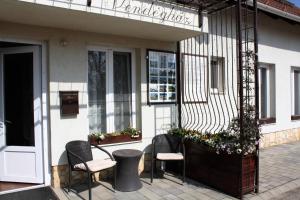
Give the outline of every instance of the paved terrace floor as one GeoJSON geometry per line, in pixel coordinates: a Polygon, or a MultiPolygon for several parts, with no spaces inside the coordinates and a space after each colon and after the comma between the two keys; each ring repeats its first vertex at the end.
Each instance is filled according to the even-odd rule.
{"type": "MultiPolygon", "coordinates": [[[[260,161],[260,194],[247,194],[244,199],[258,200],[275,199],[289,199],[293,200],[300,199],[300,194],[296,192],[300,190],[300,142],[295,142],[297,143],[286,144],[268,148],[261,150],[260,161]]],[[[167,179],[155,179],[152,185],[149,184],[149,178],[142,178],[143,188],[135,192],[126,192],[128,193],[118,192],[114,193],[102,185],[96,184],[93,188],[92,192],[94,200],[107,200],[111,199],[122,200],[162,200],[166,199],[181,200],[192,200],[199,199],[203,200],[210,199],[215,200],[236,199],[232,197],[211,188],[200,183],[189,180],[183,186],[175,182],[180,182],[180,180],[168,176],[167,179]]],[[[86,185],[78,185],[69,194],[63,189],[54,189],[54,190],[61,200],[70,199],[75,200],[84,199],[88,199],[88,191],[86,185]]],[[[108,184],[104,183],[108,187],[112,186],[108,184]]]]}

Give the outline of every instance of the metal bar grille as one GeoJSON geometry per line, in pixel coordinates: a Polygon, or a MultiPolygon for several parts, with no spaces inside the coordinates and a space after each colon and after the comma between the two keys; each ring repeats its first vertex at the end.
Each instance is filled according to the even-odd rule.
{"type": "Polygon", "coordinates": [[[231,119],[238,116],[237,99],[237,81],[236,77],[237,73],[236,35],[237,35],[235,24],[235,14],[234,7],[229,7],[213,13],[208,16],[209,26],[209,34],[202,34],[193,38],[190,38],[181,42],[182,62],[182,78],[182,106],[181,110],[182,114],[182,127],[199,131],[203,133],[212,133],[226,129],[231,119]]]}
{"type": "MultiPolygon", "coordinates": [[[[256,0],[251,4],[243,0],[237,0],[234,4],[230,1],[223,1],[228,4],[220,9],[212,6],[211,10],[208,14],[208,34],[204,33],[198,36],[180,42],[181,60],[181,87],[181,106],[179,110],[182,117],[181,127],[190,130],[196,130],[204,134],[208,133],[212,134],[227,129],[233,119],[238,119],[239,125],[239,132],[240,146],[242,150],[241,157],[245,154],[243,150],[248,138],[247,131],[252,128],[256,131],[256,139],[259,140],[258,121],[258,73],[257,66],[258,58],[257,53],[258,49],[257,42],[257,9],[256,0]],[[252,124],[248,124],[248,119],[256,121],[252,124]]],[[[255,189],[258,193],[259,178],[259,161],[258,157],[259,153],[259,146],[257,143],[256,148],[257,161],[256,164],[256,172],[255,189]]],[[[240,185],[242,186],[240,192],[240,197],[243,199],[243,163],[241,158],[240,169],[240,185]]]]}

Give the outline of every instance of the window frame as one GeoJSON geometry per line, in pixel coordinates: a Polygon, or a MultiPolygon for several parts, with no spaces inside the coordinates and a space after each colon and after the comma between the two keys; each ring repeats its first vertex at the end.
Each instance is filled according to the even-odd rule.
{"type": "Polygon", "coordinates": [[[147,105],[151,106],[152,105],[157,105],[168,104],[172,105],[173,104],[177,104],[177,97],[178,93],[177,89],[178,89],[177,83],[178,69],[177,64],[178,66],[177,60],[177,56],[176,52],[172,51],[163,50],[153,49],[146,49],[146,59],[147,83],[147,105]],[[154,101],[154,102],[150,100],[150,76],[149,55],[150,52],[163,53],[174,54],[175,56],[175,85],[175,99],[171,101],[154,101]]]}
{"type": "Polygon", "coordinates": [[[290,72],[291,79],[290,77],[291,83],[291,119],[292,121],[299,120],[300,120],[300,114],[295,114],[295,71],[298,71],[300,74],[300,67],[298,66],[292,66],[291,69],[291,74],[290,72]]]}
{"type": "Polygon", "coordinates": [[[227,79],[225,71],[226,69],[225,61],[225,57],[217,56],[210,56],[209,69],[209,88],[211,93],[213,94],[224,95],[227,88],[226,87],[226,79],[227,79]],[[218,62],[218,76],[217,74],[218,79],[217,88],[212,88],[212,61],[216,61],[218,62]],[[220,79],[221,75],[220,74],[224,75],[223,76],[222,81],[222,85],[220,88],[220,83],[221,77],[220,79]],[[224,69],[220,72],[220,68],[219,66],[220,66],[224,69]],[[219,65],[219,60],[220,61],[222,62],[222,65],[219,65]],[[221,88],[223,89],[220,89],[221,88]]]}
{"type": "Polygon", "coordinates": [[[186,104],[204,103],[208,103],[208,95],[209,83],[208,85],[209,79],[209,67],[208,63],[209,57],[205,55],[194,54],[188,53],[182,53],[181,55],[181,59],[183,62],[180,64],[182,64],[181,71],[181,75],[182,95],[183,103],[186,104]],[[188,100],[188,98],[186,98],[185,91],[185,83],[186,81],[185,72],[184,57],[185,56],[190,56],[197,57],[204,60],[206,66],[203,67],[204,71],[204,77],[205,79],[203,80],[205,85],[204,88],[204,93],[200,93],[203,91],[201,91],[198,93],[196,92],[198,96],[200,96],[204,98],[201,100],[195,100],[195,98],[191,98],[194,100],[188,100]]]}
{"type": "Polygon", "coordinates": [[[261,78],[262,80],[261,70],[263,67],[266,71],[266,81],[267,87],[266,85],[267,99],[267,106],[266,117],[262,118],[261,116],[262,108],[261,97],[261,93],[259,93],[259,120],[261,124],[265,124],[276,123],[276,68],[275,64],[262,62],[260,62],[258,63],[258,67],[259,89],[260,87],[259,91],[261,92],[261,78]],[[274,77],[273,83],[274,81],[273,89],[271,87],[271,80],[272,82],[271,75],[272,77],[271,73],[274,73],[274,77]],[[272,104],[274,108],[273,107],[274,110],[272,112],[272,104]],[[271,92],[273,91],[274,93],[272,96],[271,92]],[[272,100],[271,98],[274,96],[274,97],[272,100]]]}
{"type": "MultiPolygon", "coordinates": [[[[89,51],[105,52],[107,61],[106,64],[106,116],[107,120],[106,121],[106,129],[107,129],[105,134],[109,134],[115,132],[114,121],[114,115],[109,115],[108,111],[114,113],[114,83],[113,75],[114,70],[113,61],[113,53],[117,51],[118,52],[122,52],[131,53],[131,109],[131,122],[133,128],[137,128],[136,117],[136,54],[134,49],[128,48],[113,47],[97,46],[87,46],[86,57],[86,69],[87,91],[87,109],[89,109],[88,102],[89,102],[88,87],[88,69],[89,71],[88,55],[89,51]]],[[[90,133],[89,126],[89,116],[88,119],[88,130],[90,133]]]]}

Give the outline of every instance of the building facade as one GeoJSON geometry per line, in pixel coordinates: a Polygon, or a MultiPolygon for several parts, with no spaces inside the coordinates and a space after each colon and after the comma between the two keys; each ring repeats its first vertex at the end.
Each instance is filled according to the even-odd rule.
{"type": "MultiPolygon", "coordinates": [[[[186,67],[182,77],[184,91],[183,125],[191,129],[203,129],[203,132],[214,132],[226,127],[228,123],[237,113],[237,86],[236,33],[229,19],[236,20],[226,11],[215,16],[221,19],[214,24],[210,23],[211,18],[205,13],[199,16],[196,9],[172,1],[114,0],[91,1],[81,0],[5,0],[0,3],[0,25],[1,81],[0,116],[1,124],[0,181],[25,182],[57,186],[63,186],[67,179],[67,161],[65,151],[66,143],[73,140],[88,140],[88,135],[94,132],[111,133],[121,131],[129,126],[139,129],[142,133],[142,140],[108,144],[104,145],[109,152],[122,148],[133,148],[148,153],[153,136],[164,133],[177,123],[178,117],[176,100],[177,66],[176,54],[179,41],[182,59],[181,64],[186,67]],[[75,101],[63,106],[64,94],[75,101]],[[214,49],[209,47],[214,43],[218,45],[222,42],[230,45],[214,49]],[[226,115],[220,116],[223,107],[233,107],[226,115]],[[225,25],[220,25],[224,16],[228,18],[225,25]],[[194,106],[187,102],[198,102],[194,106]],[[201,112],[211,113],[208,117],[201,112]],[[189,117],[194,111],[199,113],[189,117]]],[[[263,138],[261,143],[264,147],[300,139],[299,104],[299,89],[298,72],[300,68],[300,16],[294,13],[287,16],[281,10],[262,3],[258,4],[260,10],[258,25],[259,36],[260,90],[260,108],[263,138]],[[274,15],[272,8],[279,12],[274,15]]],[[[140,170],[144,170],[147,159],[145,155],[140,164],[140,170]]],[[[104,156],[95,150],[95,157],[100,158],[104,156]]]]}

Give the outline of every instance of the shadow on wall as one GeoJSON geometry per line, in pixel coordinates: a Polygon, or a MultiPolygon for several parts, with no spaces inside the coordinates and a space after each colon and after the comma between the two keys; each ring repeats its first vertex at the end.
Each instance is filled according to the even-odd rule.
{"type": "Polygon", "coordinates": [[[178,117],[177,112],[177,108],[175,105],[171,104],[172,105],[153,105],[154,107],[154,129],[155,131],[154,136],[159,134],[163,134],[165,133],[173,127],[177,126],[177,120],[178,117]]]}
{"type": "MultiPolygon", "coordinates": [[[[177,108],[174,103],[169,105],[163,104],[165,105],[152,105],[154,108],[154,116],[153,114],[154,120],[154,128],[155,134],[154,132],[153,137],[160,134],[164,134],[173,127],[177,126],[178,118],[177,112],[177,108]]],[[[152,148],[151,144],[150,144],[145,147],[143,151],[144,155],[142,162],[143,162],[143,172],[150,172],[151,156],[151,148],[152,148]]],[[[152,139],[151,137],[151,141],[152,143],[152,139]]]]}
{"type": "Polygon", "coordinates": [[[293,24],[287,22],[281,19],[275,19],[270,16],[266,15],[267,14],[260,13],[258,17],[259,17],[258,26],[258,43],[264,45],[271,47],[275,47],[281,49],[289,50],[291,51],[300,52],[300,42],[299,38],[300,32],[300,25],[299,23],[293,24]]]}

